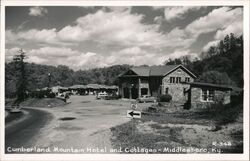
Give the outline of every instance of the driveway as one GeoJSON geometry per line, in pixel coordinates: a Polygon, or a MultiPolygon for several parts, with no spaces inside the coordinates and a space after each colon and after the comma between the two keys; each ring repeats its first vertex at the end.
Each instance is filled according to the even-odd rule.
{"type": "Polygon", "coordinates": [[[51,114],[40,110],[34,109],[25,109],[27,108],[23,109],[21,113],[9,114],[9,115],[5,120],[5,147],[6,153],[11,153],[6,149],[11,148],[30,147],[34,146],[34,144],[38,138],[36,137],[35,137],[42,127],[46,126],[46,125],[52,118],[51,114]]]}
{"type": "MultiPolygon", "coordinates": [[[[53,150],[55,147],[62,148],[62,153],[64,148],[65,149],[72,147],[76,149],[85,149],[85,150],[105,148],[109,151],[108,149],[113,148],[110,141],[111,135],[110,128],[115,126],[126,122],[130,120],[129,118],[126,118],[126,112],[130,107],[129,101],[115,100],[96,100],[94,96],[71,96],[70,99],[71,103],[67,105],[62,107],[46,108],[38,108],[53,114],[53,119],[44,127],[40,131],[36,137],[35,141],[33,146],[40,147],[49,147],[53,150]]],[[[94,151],[85,151],[85,153],[89,153],[94,151]]],[[[58,151],[53,151],[54,153],[58,153],[58,151]]],[[[95,152],[99,153],[98,151],[95,152]]]]}

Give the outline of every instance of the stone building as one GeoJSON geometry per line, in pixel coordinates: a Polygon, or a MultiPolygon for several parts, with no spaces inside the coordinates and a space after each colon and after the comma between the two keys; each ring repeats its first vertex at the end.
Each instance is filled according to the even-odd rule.
{"type": "Polygon", "coordinates": [[[165,65],[167,66],[162,66],[140,67],[134,67],[119,76],[119,94],[124,98],[130,98],[135,99],[143,95],[147,95],[156,96],[163,94],[170,94],[173,101],[184,102],[187,100],[187,90],[189,89],[190,85],[183,82],[193,82],[196,77],[194,74],[182,65],[165,65]]]}
{"type": "Polygon", "coordinates": [[[188,108],[206,108],[215,103],[229,104],[231,101],[231,91],[233,90],[231,86],[222,85],[207,83],[195,82],[191,82],[193,83],[187,83],[190,85],[190,89],[188,91],[188,100],[187,102],[188,108]]]}

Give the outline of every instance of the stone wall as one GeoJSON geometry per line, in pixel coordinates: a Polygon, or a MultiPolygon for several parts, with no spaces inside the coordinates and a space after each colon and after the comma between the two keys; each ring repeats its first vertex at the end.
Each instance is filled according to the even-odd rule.
{"type": "Polygon", "coordinates": [[[215,92],[214,99],[214,101],[210,102],[203,101],[202,98],[202,89],[199,87],[192,87],[191,90],[191,109],[198,108],[207,108],[217,102],[222,102],[222,104],[226,104],[230,103],[230,96],[231,94],[229,90],[227,91],[223,90],[219,90],[217,89],[213,92],[215,92]]]}
{"type": "Polygon", "coordinates": [[[170,83],[170,77],[181,77],[181,82],[184,82],[186,77],[187,77],[191,80],[189,81],[192,82],[195,80],[192,77],[181,68],[178,68],[178,69],[168,75],[163,78],[162,83],[162,94],[166,94],[166,88],[168,88],[168,95],[169,93],[172,97],[172,100],[176,102],[183,102],[187,101],[187,93],[184,94],[184,90],[187,91],[190,87],[190,85],[181,83],[170,83]]]}

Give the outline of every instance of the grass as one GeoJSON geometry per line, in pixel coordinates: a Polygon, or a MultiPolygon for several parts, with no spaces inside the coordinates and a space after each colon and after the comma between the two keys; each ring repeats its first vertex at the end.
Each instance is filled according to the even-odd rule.
{"type": "MultiPolygon", "coordinates": [[[[56,98],[29,98],[27,99],[23,102],[19,105],[21,106],[26,107],[53,107],[66,105],[67,103],[66,104],[63,100],[56,98]]],[[[5,104],[7,106],[11,106],[12,102],[13,104],[14,99],[10,100],[11,99],[6,99],[5,104]]]]}
{"type": "MultiPolygon", "coordinates": [[[[147,149],[154,148],[160,149],[166,147],[172,148],[173,147],[186,147],[191,146],[195,148],[204,147],[211,148],[211,142],[217,138],[217,131],[222,132],[222,138],[227,135],[227,137],[232,139],[229,141],[240,142],[243,138],[243,134],[241,130],[235,134],[230,130],[231,134],[225,133],[225,129],[220,130],[222,126],[227,126],[228,123],[236,123],[238,127],[243,125],[242,122],[237,121],[241,114],[242,116],[241,105],[236,106],[228,105],[219,108],[215,106],[215,107],[210,109],[199,111],[187,111],[176,113],[152,113],[144,112],[140,120],[135,120],[133,125],[131,121],[127,123],[111,128],[113,136],[112,142],[113,146],[117,148],[121,147],[122,149],[134,147],[149,148],[147,149]],[[209,127],[215,126],[217,128],[213,131],[206,131],[204,130],[200,132],[193,129],[185,129],[184,131],[182,127],[167,127],[168,124],[180,124],[197,125],[209,127]],[[143,132],[138,129],[139,125],[143,124],[151,122],[150,127],[152,131],[147,132],[143,132]],[[189,131],[189,135],[195,137],[189,138],[183,138],[185,134],[186,130],[189,131]]],[[[242,148],[241,144],[237,144],[233,147],[229,147],[223,152],[227,153],[228,152],[233,153],[242,152],[242,148]]]]}
{"type": "Polygon", "coordinates": [[[214,124],[214,120],[211,120],[212,115],[201,112],[187,112],[183,113],[170,113],[166,114],[162,113],[157,116],[154,113],[145,115],[143,116],[143,120],[141,121],[148,121],[152,120],[160,124],[165,124],[169,123],[176,124],[191,124],[208,125],[212,125],[214,124]]]}
{"type": "Polygon", "coordinates": [[[222,105],[221,103],[218,103],[211,106],[211,107],[202,111],[198,112],[199,113],[204,115],[208,118],[214,121],[216,126],[221,126],[226,125],[229,123],[231,123],[236,122],[239,117],[241,117],[241,116],[243,112],[243,107],[242,103],[237,104],[233,103],[233,104],[222,105]]]}
{"type": "Polygon", "coordinates": [[[133,129],[133,133],[132,130],[132,128],[134,128],[131,122],[129,122],[127,123],[110,129],[115,137],[111,139],[112,142],[116,149],[117,148],[122,147],[122,151],[126,151],[123,149],[127,148],[132,149],[130,148],[137,147],[141,147],[149,149],[159,148],[160,147],[156,144],[154,143],[164,141],[168,138],[166,136],[162,135],[143,134],[140,134],[137,130],[133,129]]]}

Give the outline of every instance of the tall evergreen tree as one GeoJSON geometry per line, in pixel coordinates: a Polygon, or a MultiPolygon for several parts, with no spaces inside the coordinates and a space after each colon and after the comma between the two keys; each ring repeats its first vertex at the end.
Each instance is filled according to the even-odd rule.
{"type": "Polygon", "coordinates": [[[26,57],[25,52],[21,49],[17,52],[20,54],[15,55],[13,59],[13,60],[15,63],[16,72],[18,80],[16,85],[17,89],[16,93],[17,97],[15,103],[16,104],[18,105],[21,102],[26,98],[26,89],[27,83],[25,71],[25,64],[24,60],[26,57]]]}

